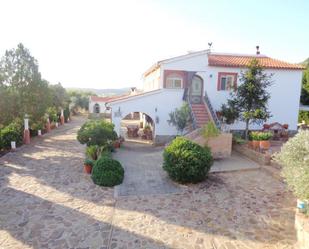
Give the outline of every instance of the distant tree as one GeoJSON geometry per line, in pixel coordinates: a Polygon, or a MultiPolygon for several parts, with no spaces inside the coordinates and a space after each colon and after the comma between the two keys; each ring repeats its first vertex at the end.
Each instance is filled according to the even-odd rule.
{"type": "Polygon", "coordinates": [[[190,109],[188,104],[186,103],[185,103],[178,109],[177,107],[174,112],[169,113],[169,117],[170,119],[168,121],[169,124],[175,126],[179,133],[180,132],[182,135],[184,130],[191,120],[190,109]]]}
{"type": "Polygon", "coordinates": [[[231,97],[228,99],[227,104],[223,104],[221,108],[221,115],[225,118],[231,123],[237,120],[244,121],[246,125],[245,130],[245,138],[248,139],[249,124],[254,123],[259,123],[267,120],[271,115],[269,111],[267,105],[271,94],[266,90],[271,84],[271,79],[272,75],[267,75],[257,60],[253,59],[250,63],[247,71],[241,72],[240,77],[240,84],[235,91],[231,92],[231,97]]]}
{"type": "Polygon", "coordinates": [[[301,101],[301,103],[305,105],[309,105],[309,58],[303,63],[306,67],[305,71],[303,72],[302,83],[301,101]]]}
{"type": "Polygon", "coordinates": [[[89,104],[89,96],[96,96],[96,94],[92,92],[88,91],[84,91],[73,90],[69,91],[68,90],[68,94],[70,99],[70,107],[71,111],[76,112],[80,109],[88,110],[89,104]]]}
{"type": "Polygon", "coordinates": [[[53,85],[49,85],[50,97],[51,105],[55,107],[59,110],[61,108],[63,108],[68,105],[69,100],[69,96],[66,91],[61,84],[62,83],[60,83],[53,85]]]}
{"type": "MultiPolygon", "coordinates": [[[[49,103],[44,99],[48,100],[48,84],[41,79],[41,75],[38,69],[38,64],[36,60],[22,44],[18,44],[17,48],[6,51],[4,56],[0,62],[0,86],[2,91],[6,91],[8,95],[8,100],[14,96],[14,111],[11,113],[7,113],[12,119],[17,116],[21,117],[26,113],[35,118],[41,117],[44,113],[49,103]]],[[[4,106],[5,109],[10,109],[11,102],[7,102],[4,106]]]]}

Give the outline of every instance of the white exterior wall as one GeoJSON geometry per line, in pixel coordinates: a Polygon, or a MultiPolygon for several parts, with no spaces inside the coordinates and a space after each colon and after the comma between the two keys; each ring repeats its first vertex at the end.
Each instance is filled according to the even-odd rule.
{"type": "MultiPolygon", "coordinates": [[[[268,89],[270,93],[271,97],[268,103],[269,109],[272,116],[266,123],[278,122],[282,124],[289,124],[289,130],[297,130],[297,126],[299,105],[301,88],[301,82],[302,72],[295,70],[283,70],[267,69],[264,71],[268,74],[273,74],[272,79],[273,83],[268,89]]],[[[219,110],[222,104],[226,102],[230,95],[229,91],[217,91],[218,73],[221,72],[229,72],[238,73],[238,77],[240,76],[240,72],[246,69],[220,67],[222,68],[214,67],[208,67],[207,72],[198,74],[204,78],[204,90],[206,90],[214,109],[219,110]]],[[[246,125],[242,122],[238,122],[231,126],[231,129],[244,129],[246,125]]],[[[250,125],[250,129],[258,129],[262,128],[262,125],[250,125]]],[[[238,79],[237,84],[240,84],[238,79]]]]}
{"type": "Polygon", "coordinates": [[[94,106],[97,102],[99,104],[100,108],[100,113],[102,113],[106,112],[106,109],[105,102],[99,102],[91,101],[90,99],[89,104],[89,113],[94,113],[94,106]]]}
{"type": "Polygon", "coordinates": [[[154,122],[155,131],[155,135],[176,135],[177,131],[175,127],[169,125],[167,121],[169,118],[169,113],[180,107],[183,103],[182,98],[183,94],[183,90],[166,89],[162,89],[155,92],[138,96],[128,99],[121,101],[108,103],[112,108],[112,121],[115,126],[115,130],[119,136],[120,132],[120,124],[122,119],[128,114],[132,112],[142,112],[150,116],[154,122]],[[119,117],[115,116],[115,112],[119,110],[120,107],[121,116],[119,117]],[[156,123],[156,118],[159,118],[159,123],[156,123]]]}
{"type": "MultiPolygon", "coordinates": [[[[202,55],[197,55],[193,57],[189,57],[185,59],[181,60],[180,59],[176,59],[173,61],[167,63],[163,63],[161,66],[162,72],[162,79],[164,74],[164,70],[178,70],[191,71],[204,72],[207,70],[208,64],[208,59],[206,54],[200,54],[202,55]]],[[[162,88],[163,86],[163,79],[162,81],[162,88]]]]}
{"type": "MultiPolygon", "coordinates": [[[[289,124],[289,129],[296,130],[298,117],[302,71],[300,70],[283,70],[267,69],[266,73],[270,74],[273,73],[273,84],[269,89],[271,97],[268,103],[269,105],[269,110],[273,116],[266,123],[278,122],[284,124],[289,124]]],[[[206,90],[215,111],[219,110],[222,104],[225,103],[229,95],[229,91],[218,91],[217,88],[218,72],[227,72],[238,73],[238,77],[242,69],[238,68],[218,67],[208,67],[208,61],[207,54],[201,54],[181,60],[175,60],[161,65],[162,77],[163,78],[164,70],[173,70],[196,71],[198,75],[202,77],[204,81],[204,93],[206,90]]],[[[231,129],[244,129],[245,125],[241,122],[231,125],[231,129]]],[[[262,128],[262,125],[250,125],[250,129],[258,129],[262,128]]],[[[161,82],[161,87],[163,87],[163,79],[161,82]]],[[[239,81],[237,83],[239,86],[239,81]]]]}
{"type": "Polygon", "coordinates": [[[160,88],[160,73],[161,71],[159,67],[158,69],[157,69],[145,77],[144,76],[143,83],[143,89],[145,92],[155,90],[160,88]]]}

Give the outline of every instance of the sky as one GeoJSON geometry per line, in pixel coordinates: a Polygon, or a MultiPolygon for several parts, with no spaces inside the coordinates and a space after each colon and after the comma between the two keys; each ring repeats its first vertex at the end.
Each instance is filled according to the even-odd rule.
{"type": "Polygon", "coordinates": [[[52,83],[60,82],[65,87],[98,88],[118,88],[135,86],[141,87],[141,74],[156,61],[208,48],[208,42],[213,42],[212,51],[216,52],[239,53],[250,54],[255,53],[255,46],[259,44],[261,53],[271,57],[295,63],[301,62],[309,57],[309,0],[303,0],[201,0],[109,0],[83,0],[0,0],[0,21],[1,25],[0,46],[0,56],[4,55],[5,50],[16,47],[19,42],[23,43],[38,61],[42,77],[52,83]]]}

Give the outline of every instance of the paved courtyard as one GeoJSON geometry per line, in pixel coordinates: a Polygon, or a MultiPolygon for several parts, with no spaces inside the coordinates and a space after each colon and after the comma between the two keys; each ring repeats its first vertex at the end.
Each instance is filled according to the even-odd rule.
{"type": "MultiPolygon", "coordinates": [[[[294,221],[295,198],[286,190],[285,185],[260,169],[226,173],[214,173],[203,183],[181,187],[165,182],[166,186],[176,189],[167,193],[120,196],[114,199],[114,189],[95,186],[88,175],[82,172],[84,153],[84,147],[76,141],[76,131],[84,119],[75,118],[72,122],[35,141],[30,145],[19,148],[16,152],[7,154],[0,159],[0,248],[101,248],[191,248],[195,249],[204,248],[223,249],[292,248],[295,242],[294,221]]],[[[145,179],[145,183],[151,178],[151,174],[145,179]]]]}

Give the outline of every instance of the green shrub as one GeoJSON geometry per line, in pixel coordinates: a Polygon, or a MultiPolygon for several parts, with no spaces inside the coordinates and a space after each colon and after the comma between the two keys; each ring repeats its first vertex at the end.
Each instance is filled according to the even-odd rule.
{"type": "Polygon", "coordinates": [[[250,138],[251,140],[260,141],[270,140],[272,138],[273,134],[270,132],[266,132],[252,131],[250,134],[250,138]]]}
{"type": "Polygon", "coordinates": [[[66,122],[67,122],[70,115],[70,112],[69,107],[66,107],[63,112],[64,116],[65,123],[66,122]]]}
{"type": "Polygon", "coordinates": [[[87,146],[94,145],[110,147],[113,141],[117,139],[117,135],[115,131],[114,130],[114,126],[113,124],[103,120],[92,120],[87,122],[79,129],[77,137],[78,141],[82,144],[87,144],[87,146]]]}
{"type": "Polygon", "coordinates": [[[182,134],[188,124],[192,121],[191,118],[191,111],[189,105],[186,103],[185,103],[178,109],[177,107],[174,112],[169,113],[169,119],[167,122],[171,125],[175,126],[178,131],[182,134]]]}
{"type": "Polygon", "coordinates": [[[30,122],[30,132],[31,136],[37,136],[38,134],[38,130],[42,130],[44,129],[44,125],[43,121],[38,121],[36,122],[30,122]]]}
{"type": "Polygon", "coordinates": [[[50,122],[57,122],[58,120],[57,110],[56,107],[50,107],[48,108],[47,108],[46,112],[48,115],[50,122]]]}
{"type": "Polygon", "coordinates": [[[293,191],[298,198],[304,200],[309,200],[309,130],[305,130],[300,132],[292,138],[287,141],[282,147],[280,153],[275,154],[275,160],[283,166],[282,174],[286,181],[289,186],[293,191]]]}
{"type": "Polygon", "coordinates": [[[94,160],[89,159],[85,159],[84,162],[85,165],[93,166],[94,164],[94,160]]]}
{"type": "Polygon", "coordinates": [[[260,141],[260,135],[259,134],[260,132],[255,131],[251,131],[249,135],[250,140],[259,141],[260,141]]]}
{"type": "Polygon", "coordinates": [[[15,119],[14,121],[5,127],[0,130],[0,149],[3,148],[7,149],[11,148],[11,141],[15,141],[17,145],[21,145],[23,140],[23,128],[22,121],[19,119],[15,119]]]}
{"type": "Polygon", "coordinates": [[[201,181],[205,179],[210,169],[213,162],[210,149],[208,147],[204,148],[197,144],[193,142],[182,137],[178,137],[172,141],[170,145],[165,148],[163,155],[164,160],[163,164],[163,168],[169,175],[172,179],[178,182],[185,183],[195,183],[201,181]]]}
{"type": "Polygon", "coordinates": [[[211,121],[204,125],[201,132],[206,141],[210,140],[209,139],[209,138],[218,136],[220,134],[220,130],[217,127],[214,122],[211,121]]]}
{"type": "Polygon", "coordinates": [[[87,147],[86,148],[86,154],[87,158],[91,158],[92,160],[96,160],[102,156],[104,156],[111,157],[111,153],[110,148],[106,146],[91,145],[87,147]]]}
{"type": "Polygon", "coordinates": [[[274,135],[270,132],[260,132],[259,135],[259,140],[261,141],[270,140],[273,136],[274,135]]]}
{"type": "Polygon", "coordinates": [[[92,176],[91,176],[94,183],[101,186],[113,186],[121,184],[123,180],[124,176],[124,170],[120,163],[117,161],[109,157],[103,156],[95,162],[92,171],[92,176]]]}
{"type": "Polygon", "coordinates": [[[298,120],[300,124],[302,121],[305,121],[306,124],[309,125],[309,111],[300,111],[299,113],[298,120]]]}
{"type": "Polygon", "coordinates": [[[233,142],[235,142],[237,144],[245,144],[246,142],[246,140],[242,138],[240,134],[234,133],[233,136],[233,142]]]}

